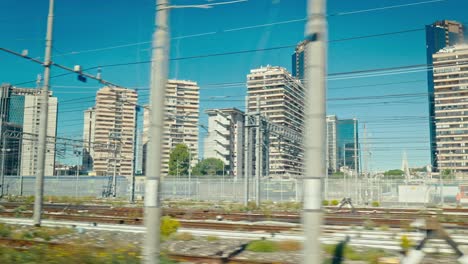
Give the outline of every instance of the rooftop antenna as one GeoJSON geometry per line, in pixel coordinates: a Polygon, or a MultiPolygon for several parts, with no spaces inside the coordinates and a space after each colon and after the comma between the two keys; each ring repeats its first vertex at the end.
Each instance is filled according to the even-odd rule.
{"type": "Polygon", "coordinates": [[[410,177],[410,174],[408,162],[407,155],[406,151],[403,152],[402,163],[402,167],[401,169],[404,173],[407,184],[410,177]]]}
{"type": "Polygon", "coordinates": [[[36,88],[38,89],[42,88],[41,86],[42,80],[42,76],[41,74],[37,74],[36,83],[36,88]]]}

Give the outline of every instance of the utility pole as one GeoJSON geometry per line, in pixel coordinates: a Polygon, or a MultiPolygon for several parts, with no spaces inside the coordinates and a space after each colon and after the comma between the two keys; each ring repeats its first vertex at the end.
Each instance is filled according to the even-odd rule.
{"type": "MultiPolygon", "coordinates": [[[[250,136],[251,138],[250,131],[249,120],[248,107],[246,107],[245,121],[244,130],[244,180],[244,206],[247,206],[249,201],[249,182],[251,170],[250,163],[251,165],[251,151],[250,136]]],[[[246,101],[248,106],[248,98],[246,101]]]]}
{"type": "Polygon", "coordinates": [[[162,164],[162,152],[164,117],[164,111],[167,77],[168,73],[169,39],[169,27],[168,23],[169,9],[169,0],[156,0],[156,7],[155,30],[153,35],[150,92],[150,123],[148,148],[146,169],[147,173],[145,186],[144,209],[144,220],[146,229],[146,233],[144,238],[142,263],[147,264],[158,264],[160,251],[160,220],[161,214],[160,191],[160,175],[162,164]]]}
{"type": "Polygon", "coordinates": [[[260,183],[262,167],[262,145],[261,126],[260,102],[260,98],[257,94],[256,101],[257,108],[256,119],[256,142],[257,140],[256,147],[256,181],[255,188],[256,206],[259,207],[260,205],[260,189],[261,191],[260,183]]]}
{"type": "MultiPolygon", "coordinates": [[[[133,149],[133,156],[132,167],[130,182],[130,194],[129,201],[130,203],[134,203],[135,199],[135,175],[137,160],[137,145],[140,142],[141,138],[139,137],[139,133],[137,129],[138,127],[138,120],[139,110],[140,110],[139,106],[135,106],[135,130],[133,149]]],[[[140,145],[138,145],[138,149],[140,152],[140,145]]]]}
{"type": "Polygon", "coordinates": [[[321,245],[319,239],[321,234],[322,214],[321,203],[322,193],[321,182],[326,173],[326,89],[327,37],[327,25],[325,13],[326,7],[326,0],[308,0],[307,13],[308,18],[305,31],[306,46],[305,55],[305,100],[306,109],[304,114],[305,122],[304,144],[305,152],[304,188],[303,221],[304,234],[305,236],[303,257],[302,264],[322,263],[321,250],[321,245]]]}
{"type": "Polygon", "coordinates": [[[190,148],[189,150],[189,156],[188,173],[188,198],[191,198],[191,173],[192,167],[191,169],[192,156],[190,148]]]}
{"type": "Polygon", "coordinates": [[[358,120],[354,119],[354,142],[353,146],[354,152],[354,169],[355,185],[356,203],[358,203],[361,199],[360,200],[361,195],[359,185],[360,187],[360,183],[358,183],[359,179],[358,178],[359,173],[358,168],[358,149],[357,151],[358,146],[357,137],[358,133],[357,129],[357,121],[358,120]]]}
{"type": "Polygon", "coordinates": [[[40,123],[38,137],[38,148],[37,153],[38,157],[37,166],[35,188],[35,196],[33,216],[33,223],[36,227],[41,225],[41,219],[44,185],[45,162],[47,151],[47,139],[48,117],[48,105],[50,81],[50,74],[52,50],[53,32],[54,10],[54,0],[49,0],[49,8],[46,37],[45,46],[44,71],[44,81],[41,93],[42,97],[40,111],[40,123]]]}
{"type": "Polygon", "coordinates": [[[364,187],[365,195],[365,203],[366,205],[369,204],[369,191],[370,185],[368,172],[367,161],[367,135],[367,130],[365,122],[363,125],[363,149],[362,153],[363,163],[363,172],[365,180],[365,189],[364,187]]]}
{"type": "Polygon", "coordinates": [[[76,154],[77,160],[76,167],[75,178],[76,176],[75,181],[75,196],[77,199],[78,195],[78,190],[79,174],[79,162],[80,152],[76,150],[74,152],[75,156],[76,154]]]}
{"type": "Polygon", "coordinates": [[[113,162],[113,170],[112,187],[112,195],[115,199],[116,195],[117,191],[116,192],[117,184],[117,147],[117,141],[116,143],[114,140],[113,162]]]}
{"type": "Polygon", "coordinates": [[[1,150],[2,154],[1,167],[1,191],[0,198],[3,198],[4,194],[5,176],[5,152],[7,151],[6,146],[6,137],[5,133],[3,133],[2,142],[2,146],[1,150]]]}
{"type": "Polygon", "coordinates": [[[343,144],[343,164],[344,170],[343,174],[344,180],[344,189],[345,197],[350,197],[349,193],[348,182],[347,173],[348,175],[349,168],[347,168],[346,161],[346,144],[343,144]]]}
{"type": "Polygon", "coordinates": [[[22,196],[23,194],[23,186],[24,180],[23,175],[21,172],[21,161],[22,145],[22,141],[23,135],[21,134],[19,138],[18,145],[18,150],[19,148],[18,155],[18,169],[17,169],[19,177],[20,177],[20,181],[19,196],[22,196]]]}

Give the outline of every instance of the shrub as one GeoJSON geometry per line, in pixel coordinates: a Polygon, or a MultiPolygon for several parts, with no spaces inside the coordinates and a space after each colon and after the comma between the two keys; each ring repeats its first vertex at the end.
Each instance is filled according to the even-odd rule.
{"type": "Polygon", "coordinates": [[[167,237],[176,232],[180,226],[180,222],[168,216],[165,216],[161,218],[160,232],[163,237],[167,237]]]}
{"type": "Polygon", "coordinates": [[[372,207],[379,207],[380,205],[381,204],[377,201],[374,201],[371,203],[372,207]]]}
{"type": "Polygon", "coordinates": [[[389,226],[387,225],[381,225],[380,228],[381,231],[388,231],[389,230],[389,226]]]}
{"type": "Polygon", "coordinates": [[[272,214],[273,214],[271,210],[272,209],[266,208],[262,210],[263,215],[268,219],[271,219],[272,214]]]}
{"type": "Polygon", "coordinates": [[[298,241],[288,240],[290,241],[283,241],[277,242],[278,249],[281,251],[300,251],[302,248],[302,243],[298,241]]]}
{"type": "Polygon", "coordinates": [[[20,239],[32,239],[34,238],[34,234],[31,232],[27,231],[22,233],[21,232],[20,239]]]}
{"type": "Polygon", "coordinates": [[[42,230],[39,228],[38,228],[32,232],[33,237],[38,238],[44,239],[46,241],[50,241],[52,237],[51,236],[47,231],[48,230],[42,230]]]}
{"type": "Polygon", "coordinates": [[[327,206],[331,203],[327,200],[323,200],[322,203],[323,206],[327,206]]]}
{"type": "Polygon", "coordinates": [[[337,200],[332,200],[331,203],[332,206],[337,206],[339,203],[339,201],[337,200]]]}
{"type": "Polygon", "coordinates": [[[219,239],[219,237],[215,236],[208,236],[207,235],[206,240],[211,242],[214,241],[218,241],[219,239]]]}
{"type": "Polygon", "coordinates": [[[406,235],[402,235],[404,236],[401,236],[400,241],[400,246],[402,249],[402,250],[406,252],[411,248],[413,243],[412,242],[406,235]]]}
{"type": "Polygon", "coordinates": [[[285,202],[284,205],[286,210],[288,210],[297,211],[302,209],[302,204],[298,202],[285,202]]]}
{"type": "Polygon", "coordinates": [[[274,252],[278,251],[278,246],[275,242],[267,240],[255,240],[257,241],[253,241],[248,244],[246,249],[249,251],[256,252],[274,252]]]}
{"type": "Polygon", "coordinates": [[[193,235],[191,233],[185,232],[181,232],[183,233],[177,233],[173,235],[173,239],[175,240],[184,241],[189,241],[194,239],[193,235]]]}
{"type": "Polygon", "coordinates": [[[368,220],[364,221],[363,225],[366,230],[373,230],[375,227],[375,223],[371,220],[368,220]]]}
{"type": "Polygon", "coordinates": [[[34,202],[34,198],[35,200],[34,196],[27,196],[25,199],[25,203],[28,204],[33,204],[34,202]]]}
{"type": "Polygon", "coordinates": [[[257,206],[255,202],[253,201],[249,201],[246,208],[244,209],[247,211],[253,211],[257,209],[257,206]]]}
{"type": "Polygon", "coordinates": [[[14,210],[15,213],[21,213],[27,210],[28,209],[26,205],[23,205],[16,207],[14,210]]]}
{"type": "Polygon", "coordinates": [[[11,228],[8,226],[2,223],[0,223],[0,237],[9,237],[11,234],[11,228]]]}

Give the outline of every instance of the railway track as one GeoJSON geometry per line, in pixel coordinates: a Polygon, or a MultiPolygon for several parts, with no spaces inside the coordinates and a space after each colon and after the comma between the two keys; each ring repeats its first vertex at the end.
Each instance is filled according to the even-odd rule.
{"type": "MultiPolygon", "coordinates": [[[[348,210],[332,211],[334,208],[327,207],[328,212],[325,215],[325,225],[354,225],[359,226],[371,222],[377,226],[384,225],[391,227],[406,227],[410,223],[417,218],[430,217],[440,217],[441,222],[447,227],[468,228],[468,209],[457,209],[453,208],[435,209],[398,209],[376,208],[357,208],[354,213],[348,210]]],[[[142,208],[130,207],[114,207],[102,205],[76,205],[54,204],[44,204],[44,218],[60,220],[81,221],[95,223],[124,224],[131,225],[141,225],[143,221],[142,214],[142,208]]],[[[228,213],[221,210],[187,210],[168,208],[163,209],[164,215],[168,215],[174,218],[179,219],[184,227],[194,227],[195,222],[187,220],[214,220],[220,217],[224,220],[231,221],[241,221],[256,222],[269,221],[293,223],[300,224],[300,215],[296,213],[282,213],[278,212],[272,213],[266,215],[258,212],[250,213],[239,212],[235,213],[228,213]]],[[[32,205],[26,206],[20,203],[0,203],[6,210],[0,212],[0,216],[15,217],[15,216],[30,217],[32,210],[32,205]],[[22,205],[22,210],[17,209],[22,205]]],[[[223,222],[210,222],[213,228],[223,228],[223,222]]],[[[241,229],[252,230],[249,224],[239,224],[241,229]]]]}
{"type": "Polygon", "coordinates": [[[4,246],[19,249],[26,249],[32,246],[37,245],[44,245],[50,247],[57,247],[64,246],[64,244],[51,242],[43,241],[28,240],[22,239],[16,239],[0,237],[0,246],[4,246]]]}
{"type": "MultiPolygon", "coordinates": [[[[272,262],[257,261],[237,259],[233,256],[201,256],[187,255],[174,253],[170,253],[165,255],[172,260],[183,262],[188,262],[196,264],[198,263],[209,264],[271,264],[272,262]]],[[[71,246],[70,244],[49,242],[42,241],[21,239],[3,238],[0,237],[0,246],[2,246],[17,249],[15,250],[25,251],[34,246],[45,246],[55,248],[65,248],[71,246]]],[[[274,263],[281,264],[280,262],[276,262],[274,263]]]]}
{"type": "MultiPolygon", "coordinates": [[[[244,221],[221,221],[193,219],[192,220],[184,219],[178,219],[182,227],[189,228],[224,230],[260,231],[271,232],[293,231],[299,229],[301,225],[285,225],[260,223],[244,221]]],[[[377,226],[386,226],[394,228],[405,228],[414,220],[406,218],[386,218],[378,217],[342,216],[326,216],[324,224],[330,226],[365,226],[370,225],[377,226]]],[[[107,216],[96,216],[49,213],[45,213],[43,218],[54,220],[63,220],[77,222],[87,222],[96,225],[100,223],[128,225],[142,225],[144,219],[140,218],[117,217],[107,216]]],[[[468,229],[468,223],[460,221],[456,222],[444,223],[444,226],[448,228],[459,228],[468,229]]],[[[18,217],[17,213],[13,212],[1,212],[0,216],[13,217],[18,217]]],[[[24,212],[19,216],[24,217],[32,217],[32,212],[24,212]]]]}
{"type": "Polygon", "coordinates": [[[215,256],[194,256],[179,254],[168,254],[167,256],[171,259],[182,262],[187,262],[197,264],[281,264],[281,262],[262,261],[250,260],[239,259],[234,257],[228,258],[230,257],[226,258],[215,256]]]}
{"type": "MultiPolygon", "coordinates": [[[[102,215],[142,215],[143,212],[141,207],[115,207],[108,205],[78,205],[54,203],[46,203],[42,206],[44,210],[50,212],[91,212],[102,215]]],[[[468,216],[468,208],[445,208],[441,209],[437,208],[423,208],[419,209],[411,208],[396,208],[364,207],[362,208],[356,208],[356,214],[387,214],[391,215],[395,214],[399,214],[403,215],[408,214],[410,215],[415,213],[422,214],[444,214],[448,215],[455,214],[464,215],[468,216]]],[[[252,218],[259,216],[265,217],[262,211],[255,211],[248,213],[238,212],[228,213],[222,209],[197,209],[199,210],[188,209],[164,208],[163,210],[168,214],[181,215],[192,215],[197,216],[202,214],[211,216],[213,214],[228,214],[234,217],[237,215],[244,217],[248,215],[252,218]]],[[[20,206],[24,206],[29,209],[32,209],[32,204],[27,204],[15,202],[0,202],[0,205],[7,209],[13,209],[20,206]]],[[[299,213],[293,212],[287,213],[275,211],[271,212],[271,216],[289,218],[295,218],[299,217],[299,213]]],[[[337,210],[337,208],[332,206],[328,206],[324,209],[330,214],[337,213],[352,213],[347,209],[337,210]]]]}

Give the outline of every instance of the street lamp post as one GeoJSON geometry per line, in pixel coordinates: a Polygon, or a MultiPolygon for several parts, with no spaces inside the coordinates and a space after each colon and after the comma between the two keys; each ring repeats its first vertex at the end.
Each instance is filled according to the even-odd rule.
{"type": "Polygon", "coordinates": [[[23,136],[21,133],[18,143],[18,165],[17,172],[20,178],[20,185],[19,192],[19,196],[22,196],[23,194],[23,182],[24,180],[23,175],[21,172],[21,160],[22,144],[22,140],[23,136]]]}
{"type": "Polygon", "coordinates": [[[112,195],[115,199],[117,192],[117,155],[117,144],[118,143],[114,142],[113,163],[113,170],[112,187],[112,195]]]}
{"type": "Polygon", "coordinates": [[[1,189],[0,198],[3,198],[4,194],[5,176],[5,152],[10,151],[10,149],[6,149],[5,147],[6,142],[5,137],[5,135],[2,140],[2,147],[1,151],[2,153],[1,170],[1,189]]]}
{"type": "Polygon", "coordinates": [[[75,154],[77,158],[76,168],[75,177],[76,175],[75,184],[75,197],[78,197],[78,190],[79,174],[79,158],[81,154],[81,152],[79,151],[74,151],[74,155],[75,154]]]}
{"type": "Polygon", "coordinates": [[[188,171],[188,197],[190,200],[191,196],[191,170],[192,170],[191,166],[192,158],[191,151],[189,148],[189,154],[188,171]]]}

